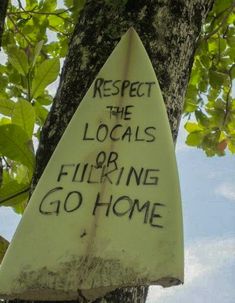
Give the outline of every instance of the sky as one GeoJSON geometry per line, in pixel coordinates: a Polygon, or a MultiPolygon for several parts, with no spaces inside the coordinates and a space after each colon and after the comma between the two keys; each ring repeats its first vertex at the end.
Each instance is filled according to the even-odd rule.
{"type": "Polygon", "coordinates": [[[183,286],[164,288],[156,286],[150,288],[147,303],[198,303],[202,302],[211,303],[235,303],[235,290],[234,286],[235,274],[235,156],[229,155],[222,157],[207,158],[201,150],[195,148],[187,147],[184,142],[186,133],[181,125],[176,151],[181,187],[183,209],[185,248],[185,282],[183,286]]]}
{"type": "MultiPolygon", "coordinates": [[[[227,155],[224,157],[217,157],[209,158],[199,149],[188,147],[184,144],[186,134],[182,122],[176,148],[176,153],[180,178],[183,208],[184,228],[185,250],[185,282],[183,286],[167,288],[163,288],[159,286],[151,286],[146,303],[197,303],[201,302],[212,303],[235,303],[235,290],[234,286],[235,274],[235,156],[227,155]]],[[[0,234],[10,240],[21,218],[13,212],[10,208],[0,207],[0,234]]]]}

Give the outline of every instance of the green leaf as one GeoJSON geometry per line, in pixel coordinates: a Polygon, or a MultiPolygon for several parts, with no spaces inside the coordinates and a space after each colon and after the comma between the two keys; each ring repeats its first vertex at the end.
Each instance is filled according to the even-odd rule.
{"type": "Polygon", "coordinates": [[[32,171],[31,173],[27,167],[23,165],[18,165],[17,163],[16,169],[16,173],[15,180],[19,183],[25,183],[30,184],[31,179],[32,177],[32,171]]]}
{"type": "Polygon", "coordinates": [[[29,68],[28,59],[24,51],[16,47],[10,46],[7,51],[9,61],[12,65],[20,74],[26,76],[29,70],[29,68]]]}
{"type": "Polygon", "coordinates": [[[224,155],[224,150],[223,145],[225,144],[221,142],[222,146],[218,145],[221,143],[219,141],[221,133],[219,130],[215,130],[217,131],[212,131],[204,136],[201,146],[205,151],[208,156],[213,156],[217,154],[217,155],[222,156],[224,155]]]}
{"type": "Polygon", "coordinates": [[[192,100],[196,100],[197,99],[197,95],[198,91],[196,87],[197,86],[195,86],[191,84],[190,83],[187,89],[187,92],[186,97],[192,100]]]}
{"type": "Polygon", "coordinates": [[[86,0],[65,0],[64,2],[67,7],[71,8],[72,13],[72,17],[75,22],[78,18],[80,12],[83,7],[84,7],[86,0]]]}
{"type": "Polygon", "coordinates": [[[228,37],[227,40],[228,44],[232,49],[235,45],[235,37],[228,37]]]}
{"type": "Polygon", "coordinates": [[[186,97],[186,101],[184,105],[184,111],[187,112],[194,112],[198,106],[198,101],[199,103],[198,96],[197,98],[198,91],[195,85],[193,85],[192,86],[191,81],[187,89],[186,97]]]}
{"type": "Polygon", "coordinates": [[[197,123],[189,122],[187,122],[184,127],[189,133],[191,133],[197,131],[201,131],[202,129],[197,123]]]}
{"type": "Polygon", "coordinates": [[[213,106],[214,104],[214,108],[220,110],[218,111],[224,113],[224,110],[226,106],[226,102],[223,101],[223,99],[219,98],[214,102],[213,106]]]}
{"type": "Polygon", "coordinates": [[[210,70],[209,73],[209,78],[210,84],[213,88],[217,88],[217,89],[221,88],[221,86],[226,84],[228,80],[228,75],[221,72],[210,70]]]}
{"type": "Polygon", "coordinates": [[[218,52],[218,40],[216,39],[211,39],[208,44],[208,48],[210,53],[213,54],[217,54],[218,52]]]}
{"type": "Polygon", "coordinates": [[[200,92],[202,92],[206,93],[208,89],[208,77],[205,78],[204,76],[200,82],[199,81],[198,87],[200,92]]]}
{"type": "Polygon", "coordinates": [[[16,124],[22,127],[23,130],[28,134],[28,138],[31,138],[33,133],[34,125],[36,117],[34,107],[29,102],[22,99],[23,100],[19,100],[15,105],[12,115],[12,123],[16,124]]]}
{"type": "Polygon", "coordinates": [[[196,110],[198,111],[195,111],[195,115],[197,120],[200,125],[206,128],[209,127],[210,122],[208,117],[200,110],[196,110]]]}
{"type": "MultiPolygon", "coordinates": [[[[64,0],[64,5],[68,7],[69,9],[72,5],[73,7],[73,1],[75,0],[64,0]]],[[[78,1],[79,1],[80,0],[78,0],[78,1]]]]}
{"type": "Polygon", "coordinates": [[[53,101],[53,97],[51,95],[47,94],[44,94],[36,98],[37,102],[38,102],[42,105],[46,105],[46,106],[50,105],[53,101]]]}
{"type": "Polygon", "coordinates": [[[35,67],[34,66],[39,55],[41,51],[42,47],[44,43],[44,41],[42,40],[36,44],[34,51],[33,59],[32,60],[31,67],[35,67]]]}
{"type": "Polygon", "coordinates": [[[210,68],[211,64],[211,61],[209,56],[207,55],[209,54],[202,54],[204,55],[200,56],[200,59],[201,63],[205,66],[203,67],[210,68]]]}
{"type": "Polygon", "coordinates": [[[6,88],[9,82],[6,76],[3,75],[3,72],[0,71],[0,97],[3,97],[3,95],[5,95],[4,98],[7,95],[5,89],[6,91],[6,88]]]}
{"type": "Polygon", "coordinates": [[[216,89],[212,87],[210,87],[207,97],[210,102],[211,100],[213,104],[211,105],[214,105],[214,101],[217,99],[220,94],[220,90],[218,89],[216,89]]]}
{"type": "Polygon", "coordinates": [[[11,116],[12,114],[12,112],[14,108],[15,104],[12,100],[6,99],[0,99],[0,113],[7,116],[11,116]]]}
{"type": "Polygon", "coordinates": [[[220,69],[228,71],[226,70],[229,70],[229,67],[232,63],[232,59],[231,61],[230,57],[226,56],[227,57],[220,57],[220,60],[219,65],[220,69]]]}
{"type": "Polygon", "coordinates": [[[53,12],[55,10],[57,2],[57,0],[44,0],[43,3],[43,5],[41,11],[44,12],[53,12]]]}
{"type": "Polygon", "coordinates": [[[36,115],[36,119],[39,125],[42,126],[44,125],[46,119],[48,114],[48,110],[44,107],[38,102],[35,102],[34,104],[36,115]]]}
{"type": "Polygon", "coordinates": [[[218,41],[219,45],[219,49],[220,55],[221,57],[221,53],[226,49],[227,45],[226,40],[222,38],[219,38],[219,43],[218,41]]]}
{"type": "Polygon", "coordinates": [[[218,0],[220,1],[215,1],[215,3],[213,9],[217,14],[221,12],[222,11],[223,11],[230,6],[231,6],[232,2],[232,0],[222,0],[224,1],[218,0]]]}
{"type": "Polygon", "coordinates": [[[11,159],[19,162],[25,165],[31,170],[33,170],[34,166],[35,158],[34,154],[32,150],[32,142],[29,138],[27,134],[20,126],[13,124],[7,124],[3,125],[0,125],[0,153],[5,156],[11,159]]]}
{"type": "Polygon", "coordinates": [[[30,184],[26,184],[18,183],[16,180],[12,179],[7,183],[5,184],[1,187],[0,196],[0,206],[8,206],[13,207],[18,204],[24,203],[28,200],[30,184]]]}
{"type": "Polygon", "coordinates": [[[232,79],[235,79],[235,64],[231,67],[230,74],[232,79]]]}
{"type": "Polygon", "coordinates": [[[191,133],[187,136],[186,143],[187,145],[192,146],[199,146],[201,143],[203,139],[203,132],[199,131],[191,133]]]}
{"type": "Polygon", "coordinates": [[[57,57],[59,53],[60,47],[61,46],[59,42],[57,41],[58,42],[54,42],[56,41],[52,42],[44,46],[46,52],[50,54],[54,57],[57,57]]]}
{"type": "Polygon", "coordinates": [[[9,245],[9,243],[6,239],[1,236],[0,237],[0,264],[2,261],[4,256],[7,249],[9,245]]]}
{"type": "Polygon", "coordinates": [[[35,98],[42,94],[43,93],[45,88],[51,83],[55,81],[59,73],[60,65],[58,57],[53,59],[48,59],[44,61],[41,64],[38,68],[35,74],[35,76],[32,83],[32,97],[35,98]]]}
{"type": "Polygon", "coordinates": [[[195,63],[191,73],[190,80],[190,84],[193,84],[191,85],[196,86],[200,80],[201,79],[202,69],[201,63],[197,60],[195,60],[195,63]]]}
{"type": "Polygon", "coordinates": [[[0,125],[2,125],[11,124],[11,120],[9,118],[3,117],[1,118],[0,119],[0,125]]]}
{"type": "Polygon", "coordinates": [[[35,8],[35,6],[36,8],[38,4],[38,0],[26,0],[26,10],[31,10],[35,8]]]}
{"type": "Polygon", "coordinates": [[[235,60],[235,47],[234,49],[230,48],[228,48],[226,52],[226,53],[229,57],[232,62],[234,62],[235,60]]]}
{"type": "Polygon", "coordinates": [[[60,40],[60,44],[61,48],[59,53],[60,55],[60,57],[65,57],[68,51],[68,37],[61,37],[60,40]]]}
{"type": "Polygon", "coordinates": [[[61,25],[62,21],[60,17],[56,15],[50,15],[48,18],[50,26],[53,26],[51,27],[56,28],[61,25]]]}
{"type": "Polygon", "coordinates": [[[198,106],[195,104],[188,101],[186,103],[185,101],[184,108],[184,112],[186,113],[190,113],[194,112],[197,108],[198,106]]]}
{"type": "Polygon", "coordinates": [[[12,32],[8,30],[7,32],[6,30],[3,36],[2,45],[5,46],[11,45],[15,43],[15,35],[12,33],[14,32],[12,32]]]}

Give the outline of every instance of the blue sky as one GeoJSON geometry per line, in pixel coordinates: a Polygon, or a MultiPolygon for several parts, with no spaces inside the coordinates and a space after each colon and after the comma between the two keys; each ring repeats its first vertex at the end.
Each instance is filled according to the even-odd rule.
{"type": "MultiPolygon", "coordinates": [[[[235,156],[229,155],[222,157],[207,158],[203,152],[197,149],[188,147],[184,144],[185,132],[182,126],[179,135],[176,149],[181,185],[184,221],[185,249],[185,284],[181,286],[163,289],[162,287],[156,286],[150,288],[147,303],[197,303],[201,302],[212,303],[235,303],[235,291],[234,287],[235,273],[235,156]]],[[[0,207],[0,234],[10,240],[15,230],[20,218],[9,208],[0,207]]]]}
{"type": "Polygon", "coordinates": [[[229,155],[222,157],[207,158],[201,150],[193,148],[187,147],[184,142],[185,138],[185,131],[181,128],[176,149],[181,185],[184,221],[185,251],[185,284],[181,286],[164,289],[158,286],[151,287],[149,293],[147,303],[197,303],[201,302],[212,303],[235,303],[235,291],[234,287],[235,273],[235,156],[229,155]]]}

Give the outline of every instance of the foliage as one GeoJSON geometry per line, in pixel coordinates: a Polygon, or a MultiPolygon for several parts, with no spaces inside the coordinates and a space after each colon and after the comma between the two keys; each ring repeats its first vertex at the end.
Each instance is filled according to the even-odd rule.
{"type": "MultiPolygon", "coordinates": [[[[4,52],[6,56],[6,63],[0,65],[0,206],[11,206],[18,214],[24,211],[28,198],[30,185],[35,163],[35,148],[40,137],[40,132],[48,113],[48,109],[53,99],[49,85],[55,81],[59,75],[60,63],[67,53],[68,41],[80,11],[84,5],[85,0],[64,0],[64,6],[58,7],[57,0],[26,0],[22,2],[18,0],[9,2],[4,35],[2,43],[4,52]]],[[[230,0],[217,1],[204,26],[202,34],[198,44],[184,110],[187,117],[194,120],[186,123],[185,128],[189,133],[186,144],[204,149],[207,155],[224,155],[226,147],[235,154],[235,102],[232,96],[232,81],[235,76],[235,30],[234,26],[235,20],[234,10],[235,2],[230,0]]],[[[127,0],[118,0],[117,5],[125,4],[127,0]]],[[[4,241],[0,239],[0,250],[4,245],[4,241]]],[[[110,0],[106,0],[107,4],[114,3],[110,0]]]]}
{"type": "Polygon", "coordinates": [[[34,170],[35,158],[34,148],[40,136],[40,132],[48,113],[48,108],[54,99],[47,87],[57,79],[60,69],[60,60],[66,55],[69,37],[79,12],[84,5],[84,1],[64,0],[64,8],[57,8],[57,0],[26,0],[24,4],[20,1],[9,3],[4,34],[2,43],[4,52],[6,56],[6,64],[0,64],[0,161],[1,166],[0,175],[0,206],[11,206],[17,213],[22,213],[27,203],[32,175],[34,170]]]}
{"type": "Polygon", "coordinates": [[[225,0],[221,1],[217,0],[203,28],[203,32],[198,43],[198,47],[195,56],[190,82],[188,88],[184,110],[187,117],[193,120],[186,123],[185,127],[188,133],[186,143],[191,146],[195,146],[203,149],[208,156],[224,155],[227,147],[231,153],[235,153],[235,98],[232,96],[233,82],[235,78],[235,0],[225,0]]]}

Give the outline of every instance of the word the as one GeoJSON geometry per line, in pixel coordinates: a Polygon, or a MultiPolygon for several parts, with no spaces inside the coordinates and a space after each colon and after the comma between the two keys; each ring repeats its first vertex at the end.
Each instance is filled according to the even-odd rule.
{"type": "Polygon", "coordinates": [[[140,126],[131,127],[133,126],[128,126],[128,127],[121,124],[117,124],[110,126],[106,124],[100,124],[94,132],[94,130],[93,126],[90,130],[88,122],[87,124],[86,122],[84,130],[83,139],[84,141],[89,140],[95,140],[99,142],[103,142],[107,140],[116,141],[136,142],[140,141],[149,142],[154,142],[156,138],[156,128],[153,126],[146,127],[142,130],[140,126]]]}
{"type": "Polygon", "coordinates": [[[152,87],[157,83],[153,82],[142,82],[138,81],[120,80],[106,80],[103,78],[97,78],[94,84],[93,97],[94,98],[98,97],[101,98],[119,95],[122,97],[150,97],[151,95],[152,87]]]}
{"type": "Polygon", "coordinates": [[[129,111],[128,112],[129,108],[135,107],[131,105],[123,107],[113,106],[107,106],[105,107],[109,110],[110,118],[111,120],[112,116],[114,116],[118,119],[119,118],[125,120],[129,120],[131,119],[130,115],[133,113],[129,111]]]}

